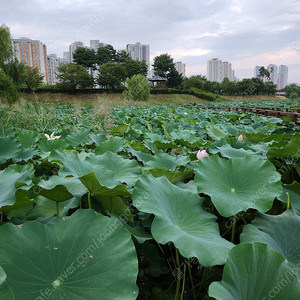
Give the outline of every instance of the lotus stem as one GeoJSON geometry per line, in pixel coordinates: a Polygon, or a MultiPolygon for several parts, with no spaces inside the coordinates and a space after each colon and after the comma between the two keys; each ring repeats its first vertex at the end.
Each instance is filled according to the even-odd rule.
{"type": "Polygon", "coordinates": [[[88,193],[88,201],[89,209],[93,208],[92,207],[91,202],[91,196],[89,191],[88,193]]]}
{"type": "Polygon", "coordinates": [[[289,194],[290,193],[286,192],[287,204],[287,210],[291,209],[290,208],[290,199],[289,194]]]}
{"type": "Polygon", "coordinates": [[[236,215],[233,215],[233,220],[232,229],[231,242],[234,243],[235,232],[236,224],[236,215]]]}
{"type": "Polygon", "coordinates": [[[176,256],[177,272],[177,283],[175,296],[174,300],[178,300],[180,288],[180,283],[181,279],[180,274],[180,263],[179,252],[177,248],[175,246],[176,256]]]}
{"type": "Polygon", "coordinates": [[[58,218],[60,216],[59,209],[59,203],[57,200],[56,202],[57,216],[58,218]]]}
{"type": "Polygon", "coordinates": [[[186,264],[184,264],[184,274],[182,286],[181,296],[181,300],[185,299],[184,298],[184,290],[185,286],[186,274],[186,264]]]}
{"type": "Polygon", "coordinates": [[[190,280],[192,288],[193,296],[193,300],[196,300],[196,297],[194,285],[192,276],[190,264],[189,259],[188,261],[188,268],[190,280]]]}

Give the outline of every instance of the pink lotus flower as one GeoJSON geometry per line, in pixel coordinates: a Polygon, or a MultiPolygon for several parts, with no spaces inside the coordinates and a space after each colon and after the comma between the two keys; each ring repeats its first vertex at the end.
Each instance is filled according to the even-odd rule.
{"type": "Polygon", "coordinates": [[[239,134],[238,141],[243,141],[243,135],[241,134],[240,136],[239,134]]]}
{"type": "Polygon", "coordinates": [[[209,154],[205,151],[207,150],[199,150],[196,155],[197,159],[200,160],[204,158],[209,156],[209,154]]]}

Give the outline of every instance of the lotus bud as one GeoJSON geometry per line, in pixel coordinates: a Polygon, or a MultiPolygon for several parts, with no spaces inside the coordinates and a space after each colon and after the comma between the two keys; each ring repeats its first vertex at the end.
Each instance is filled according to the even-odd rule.
{"type": "Polygon", "coordinates": [[[204,158],[209,156],[209,154],[205,151],[207,150],[199,150],[196,155],[197,159],[200,160],[204,158]]]}
{"type": "Polygon", "coordinates": [[[239,134],[238,141],[243,141],[243,135],[241,134],[240,136],[239,134]]]}

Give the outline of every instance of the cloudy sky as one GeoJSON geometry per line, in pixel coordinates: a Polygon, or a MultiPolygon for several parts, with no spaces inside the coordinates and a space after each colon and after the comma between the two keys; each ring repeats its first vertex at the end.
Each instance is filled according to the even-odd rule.
{"type": "Polygon", "coordinates": [[[68,45],[75,41],[81,41],[88,46],[91,39],[98,39],[103,42],[111,44],[117,49],[124,49],[128,43],[139,42],[150,45],[151,58],[163,53],[168,53],[177,61],[186,62],[187,70],[187,75],[200,74],[206,74],[206,61],[215,57],[231,62],[238,78],[252,77],[255,65],[282,64],[289,65],[289,83],[295,82],[300,83],[300,4],[299,0],[199,0],[154,0],[150,1],[134,0],[24,0],[1,0],[0,13],[0,23],[4,23],[10,28],[13,38],[26,37],[40,40],[46,44],[48,49],[48,54],[54,53],[62,57],[62,52],[68,50],[68,45]]]}

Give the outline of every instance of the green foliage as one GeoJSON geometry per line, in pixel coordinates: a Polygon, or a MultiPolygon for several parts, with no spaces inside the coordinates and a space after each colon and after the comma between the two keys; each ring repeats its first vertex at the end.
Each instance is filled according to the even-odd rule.
{"type": "Polygon", "coordinates": [[[100,73],[97,80],[99,85],[106,88],[114,89],[118,89],[122,87],[122,83],[125,81],[127,74],[126,70],[124,66],[116,63],[111,62],[107,62],[109,63],[102,64],[100,68],[100,73]]]}
{"type": "Polygon", "coordinates": [[[77,65],[74,63],[70,63],[66,64],[63,64],[58,67],[58,73],[59,71],[58,77],[60,81],[58,84],[58,87],[66,88],[67,89],[88,88],[92,87],[94,83],[94,79],[82,65],[77,65]]]}
{"type": "Polygon", "coordinates": [[[219,300],[299,299],[300,228],[299,205],[300,178],[299,155],[299,126],[292,122],[286,123],[279,118],[261,116],[227,109],[234,106],[295,108],[299,106],[300,100],[279,101],[203,103],[187,106],[166,105],[131,107],[118,107],[111,111],[107,119],[111,125],[107,128],[100,127],[98,106],[83,106],[34,102],[22,103],[13,106],[1,105],[0,110],[0,287],[0,298],[21,300],[45,298],[49,293],[53,299],[160,299],[173,299],[180,289],[184,299],[209,299],[209,295],[219,300]],[[210,156],[202,158],[196,154],[202,149],[210,156]],[[207,107],[216,106],[215,110],[207,107]]]}
{"type": "Polygon", "coordinates": [[[27,66],[26,66],[25,70],[25,74],[26,80],[25,78],[25,83],[27,87],[30,91],[35,91],[41,84],[43,80],[44,76],[40,74],[39,70],[38,68],[34,68],[27,66]]]}
{"type": "Polygon", "coordinates": [[[16,87],[14,83],[12,78],[5,74],[4,70],[1,67],[0,70],[0,99],[7,101],[10,103],[17,101],[18,97],[18,92],[16,87]]]}
{"type": "Polygon", "coordinates": [[[294,83],[292,84],[291,84],[285,87],[284,90],[286,94],[286,97],[293,99],[298,98],[300,97],[300,86],[294,83]]]}
{"type": "Polygon", "coordinates": [[[0,68],[3,68],[4,63],[12,58],[13,54],[10,32],[9,28],[3,24],[3,25],[0,26],[0,68]]]}
{"type": "Polygon", "coordinates": [[[15,59],[16,60],[11,60],[3,66],[4,71],[8,76],[12,78],[14,83],[18,90],[19,90],[25,85],[26,77],[26,66],[24,63],[20,63],[15,59]]]}
{"type": "Polygon", "coordinates": [[[96,58],[96,54],[94,50],[92,49],[85,48],[81,47],[78,47],[73,54],[73,60],[76,64],[81,65],[88,69],[89,68],[93,69],[93,71],[96,67],[96,63],[97,59],[96,58]]]}
{"type": "Polygon", "coordinates": [[[117,53],[115,49],[111,45],[107,45],[103,47],[101,47],[99,48],[96,55],[96,59],[97,63],[100,67],[104,64],[115,62],[117,59],[117,53]]]}
{"type": "Polygon", "coordinates": [[[146,77],[140,74],[138,75],[133,75],[132,78],[127,78],[126,81],[126,89],[123,93],[124,97],[129,100],[138,101],[146,101],[149,99],[151,87],[146,77]]]}
{"type": "Polygon", "coordinates": [[[154,74],[163,77],[167,77],[171,71],[171,70],[175,69],[175,65],[173,59],[170,55],[166,53],[167,54],[162,54],[158,56],[155,57],[154,60],[153,66],[154,74]]]}
{"type": "Polygon", "coordinates": [[[127,77],[131,79],[134,75],[138,75],[139,74],[145,77],[146,75],[147,77],[148,69],[148,68],[145,62],[144,61],[140,61],[134,60],[131,58],[126,58],[122,64],[125,68],[127,73],[127,77]]]}

